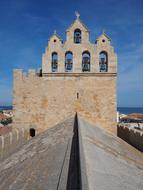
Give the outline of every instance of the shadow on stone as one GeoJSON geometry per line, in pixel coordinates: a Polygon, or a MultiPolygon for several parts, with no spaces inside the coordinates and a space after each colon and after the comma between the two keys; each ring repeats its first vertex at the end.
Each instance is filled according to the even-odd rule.
{"type": "Polygon", "coordinates": [[[68,177],[66,190],[79,190],[83,189],[81,187],[81,175],[80,160],[79,145],[78,128],[77,113],[75,117],[73,132],[74,132],[74,133],[72,141],[71,150],[69,165],[68,177]]]}

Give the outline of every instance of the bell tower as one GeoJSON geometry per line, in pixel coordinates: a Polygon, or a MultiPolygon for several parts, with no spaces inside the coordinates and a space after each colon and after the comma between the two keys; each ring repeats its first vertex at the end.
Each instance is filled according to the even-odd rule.
{"type": "Polygon", "coordinates": [[[91,43],[89,39],[89,31],[86,25],[81,21],[79,13],[76,13],[76,18],[66,31],[66,41],[62,40],[56,31],[55,31],[49,39],[48,43],[42,58],[42,71],[39,75],[36,71],[30,71],[28,76],[17,70],[14,75],[14,115],[15,125],[19,126],[24,125],[27,127],[31,128],[31,123],[33,128],[39,131],[45,130],[46,128],[51,127],[60,122],[74,115],[77,113],[92,123],[113,133],[116,133],[116,89],[117,67],[117,56],[111,43],[111,40],[104,31],[101,34],[94,43],[91,43]]]}

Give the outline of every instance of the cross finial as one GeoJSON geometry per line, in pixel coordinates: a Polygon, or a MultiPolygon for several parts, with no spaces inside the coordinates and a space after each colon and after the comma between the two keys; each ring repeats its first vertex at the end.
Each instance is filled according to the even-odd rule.
{"type": "Polygon", "coordinates": [[[57,31],[55,29],[54,32],[55,36],[57,33],[57,31]]]}
{"type": "Polygon", "coordinates": [[[105,30],[103,28],[102,33],[105,34],[105,30]]]}
{"type": "Polygon", "coordinates": [[[75,14],[77,18],[78,20],[80,16],[80,15],[76,10],[75,14]]]}

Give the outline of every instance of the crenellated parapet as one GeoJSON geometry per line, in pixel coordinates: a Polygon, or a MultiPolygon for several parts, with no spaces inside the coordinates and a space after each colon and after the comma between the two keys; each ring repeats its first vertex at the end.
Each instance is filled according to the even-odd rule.
{"type": "Polygon", "coordinates": [[[12,130],[12,131],[4,135],[0,136],[0,160],[3,159],[8,156],[12,153],[18,148],[23,145],[26,141],[30,139],[29,130],[25,128],[15,128],[13,129],[12,130]]]}
{"type": "Polygon", "coordinates": [[[143,131],[141,131],[133,127],[130,127],[129,124],[118,124],[118,128],[125,130],[126,130],[135,134],[137,134],[141,136],[143,136],[143,131]]]}
{"type": "Polygon", "coordinates": [[[119,137],[125,141],[138,149],[143,152],[143,131],[141,131],[137,129],[133,128],[126,124],[127,125],[123,124],[119,124],[117,127],[117,133],[118,137],[119,137]]]}
{"type": "Polygon", "coordinates": [[[40,69],[39,71],[34,69],[30,69],[27,71],[25,71],[21,69],[14,69],[13,76],[14,74],[14,78],[18,79],[22,79],[30,77],[31,78],[32,77],[36,77],[40,75],[40,69]]]}

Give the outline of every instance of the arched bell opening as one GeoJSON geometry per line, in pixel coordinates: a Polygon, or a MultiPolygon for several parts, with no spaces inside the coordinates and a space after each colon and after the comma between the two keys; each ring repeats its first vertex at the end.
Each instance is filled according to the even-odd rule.
{"type": "Polygon", "coordinates": [[[67,72],[71,72],[73,68],[73,56],[72,52],[69,51],[65,53],[65,71],[67,72]]]}
{"type": "Polygon", "coordinates": [[[107,52],[103,51],[101,53],[100,51],[99,58],[99,71],[102,72],[108,72],[108,56],[107,52]]]}
{"type": "Polygon", "coordinates": [[[81,34],[81,30],[80,29],[76,29],[74,32],[74,43],[79,44],[80,44],[82,39],[81,34]]]}
{"type": "Polygon", "coordinates": [[[57,72],[58,68],[58,54],[55,52],[53,52],[52,55],[52,61],[51,66],[52,72],[57,72]]]}
{"type": "Polygon", "coordinates": [[[82,53],[82,71],[85,72],[90,72],[90,53],[87,51],[86,51],[82,53]]]}

